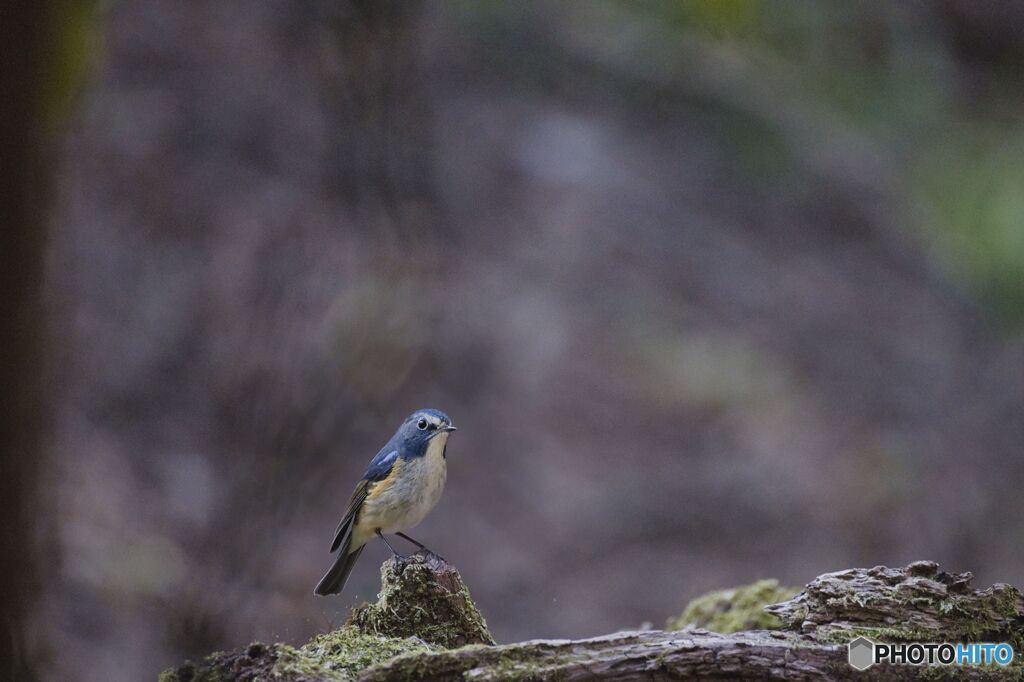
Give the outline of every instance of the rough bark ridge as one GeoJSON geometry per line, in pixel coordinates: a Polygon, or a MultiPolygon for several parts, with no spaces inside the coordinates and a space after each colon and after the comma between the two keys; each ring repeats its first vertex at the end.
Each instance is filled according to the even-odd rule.
{"type": "Polygon", "coordinates": [[[581,680],[585,679],[664,680],[691,678],[809,680],[857,679],[880,680],[927,679],[1024,679],[1024,668],[937,668],[877,665],[860,674],[847,664],[846,641],[863,633],[881,640],[918,641],[1011,641],[1019,653],[1024,634],[1024,600],[1013,586],[998,584],[984,590],[971,590],[971,575],[942,573],[934,562],[916,562],[904,568],[851,569],[819,576],[794,598],[765,609],[783,621],[784,630],[756,630],[725,635],[698,629],[623,632],[584,640],[538,640],[496,647],[458,572],[440,558],[418,555],[409,562],[386,562],[382,568],[382,588],[377,604],[358,607],[344,628],[318,637],[298,650],[284,644],[252,644],[245,651],[211,656],[199,666],[188,665],[163,674],[162,682],[298,680],[581,680]]]}
{"type": "Polygon", "coordinates": [[[937,562],[919,561],[902,568],[894,569],[880,566],[869,569],[850,569],[820,576],[812,581],[794,598],[776,605],[768,606],[765,610],[781,619],[787,628],[809,634],[819,641],[845,643],[859,634],[882,640],[910,641],[933,641],[940,634],[943,641],[1011,641],[1018,653],[1024,643],[1024,599],[1016,588],[1007,584],[996,584],[984,590],[971,590],[973,575],[969,572],[952,574],[939,570],[937,562]]]}

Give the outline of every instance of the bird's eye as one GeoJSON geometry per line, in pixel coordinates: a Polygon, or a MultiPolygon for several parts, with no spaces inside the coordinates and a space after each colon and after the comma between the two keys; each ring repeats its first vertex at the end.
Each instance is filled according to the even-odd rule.
{"type": "Polygon", "coordinates": [[[425,430],[427,427],[428,423],[426,419],[421,418],[417,423],[417,427],[421,430],[425,430]]]}

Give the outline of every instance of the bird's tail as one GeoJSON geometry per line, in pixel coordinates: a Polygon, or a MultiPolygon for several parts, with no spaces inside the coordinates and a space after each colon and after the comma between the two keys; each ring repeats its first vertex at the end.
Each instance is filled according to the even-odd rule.
{"type": "Polygon", "coordinates": [[[340,593],[343,589],[350,573],[365,546],[365,544],[348,553],[348,547],[344,546],[332,566],[316,586],[314,593],[323,596],[340,593]]]}

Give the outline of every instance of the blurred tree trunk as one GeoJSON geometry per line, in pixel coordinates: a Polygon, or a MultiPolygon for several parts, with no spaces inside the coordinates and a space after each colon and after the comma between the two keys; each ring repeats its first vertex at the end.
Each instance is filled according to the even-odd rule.
{"type": "Polygon", "coordinates": [[[0,5],[0,225],[0,350],[0,385],[3,391],[0,410],[0,498],[4,505],[0,534],[0,612],[0,678],[30,681],[38,676],[33,664],[36,653],[27,633],[31,608],[40,591],[42,564],[38,539],[39,501],[48,497],[38,487],[43,466],[41,459],[43,317],[41,307],[46,183],[43,143],[45,121],[41,114],[49,94],[43,72],[49,3],[32,0],[9,0],[0,5]]]}

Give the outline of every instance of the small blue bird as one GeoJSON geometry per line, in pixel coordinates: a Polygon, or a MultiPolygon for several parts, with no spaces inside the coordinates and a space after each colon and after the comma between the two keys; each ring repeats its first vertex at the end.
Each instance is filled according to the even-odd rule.
{"type": "Polygon", "coordinates": [[[375,535],[381,538],[396,557],[401,557],[384,537],[384,533],[395,534],[429,552],[425,546],[402,532],[418,525],[439,501],[446,479],[446,447],[449,433],[456,430],[447,414],[435,409],[421,409],[406,418],[392,437],[372,460],[352,495],[346,512],[337,529],[330,552],[341,549],[337,559],[315,588],[316,595],[329,595],[341,592],[353,567],[364,547],[375,535]]]}

